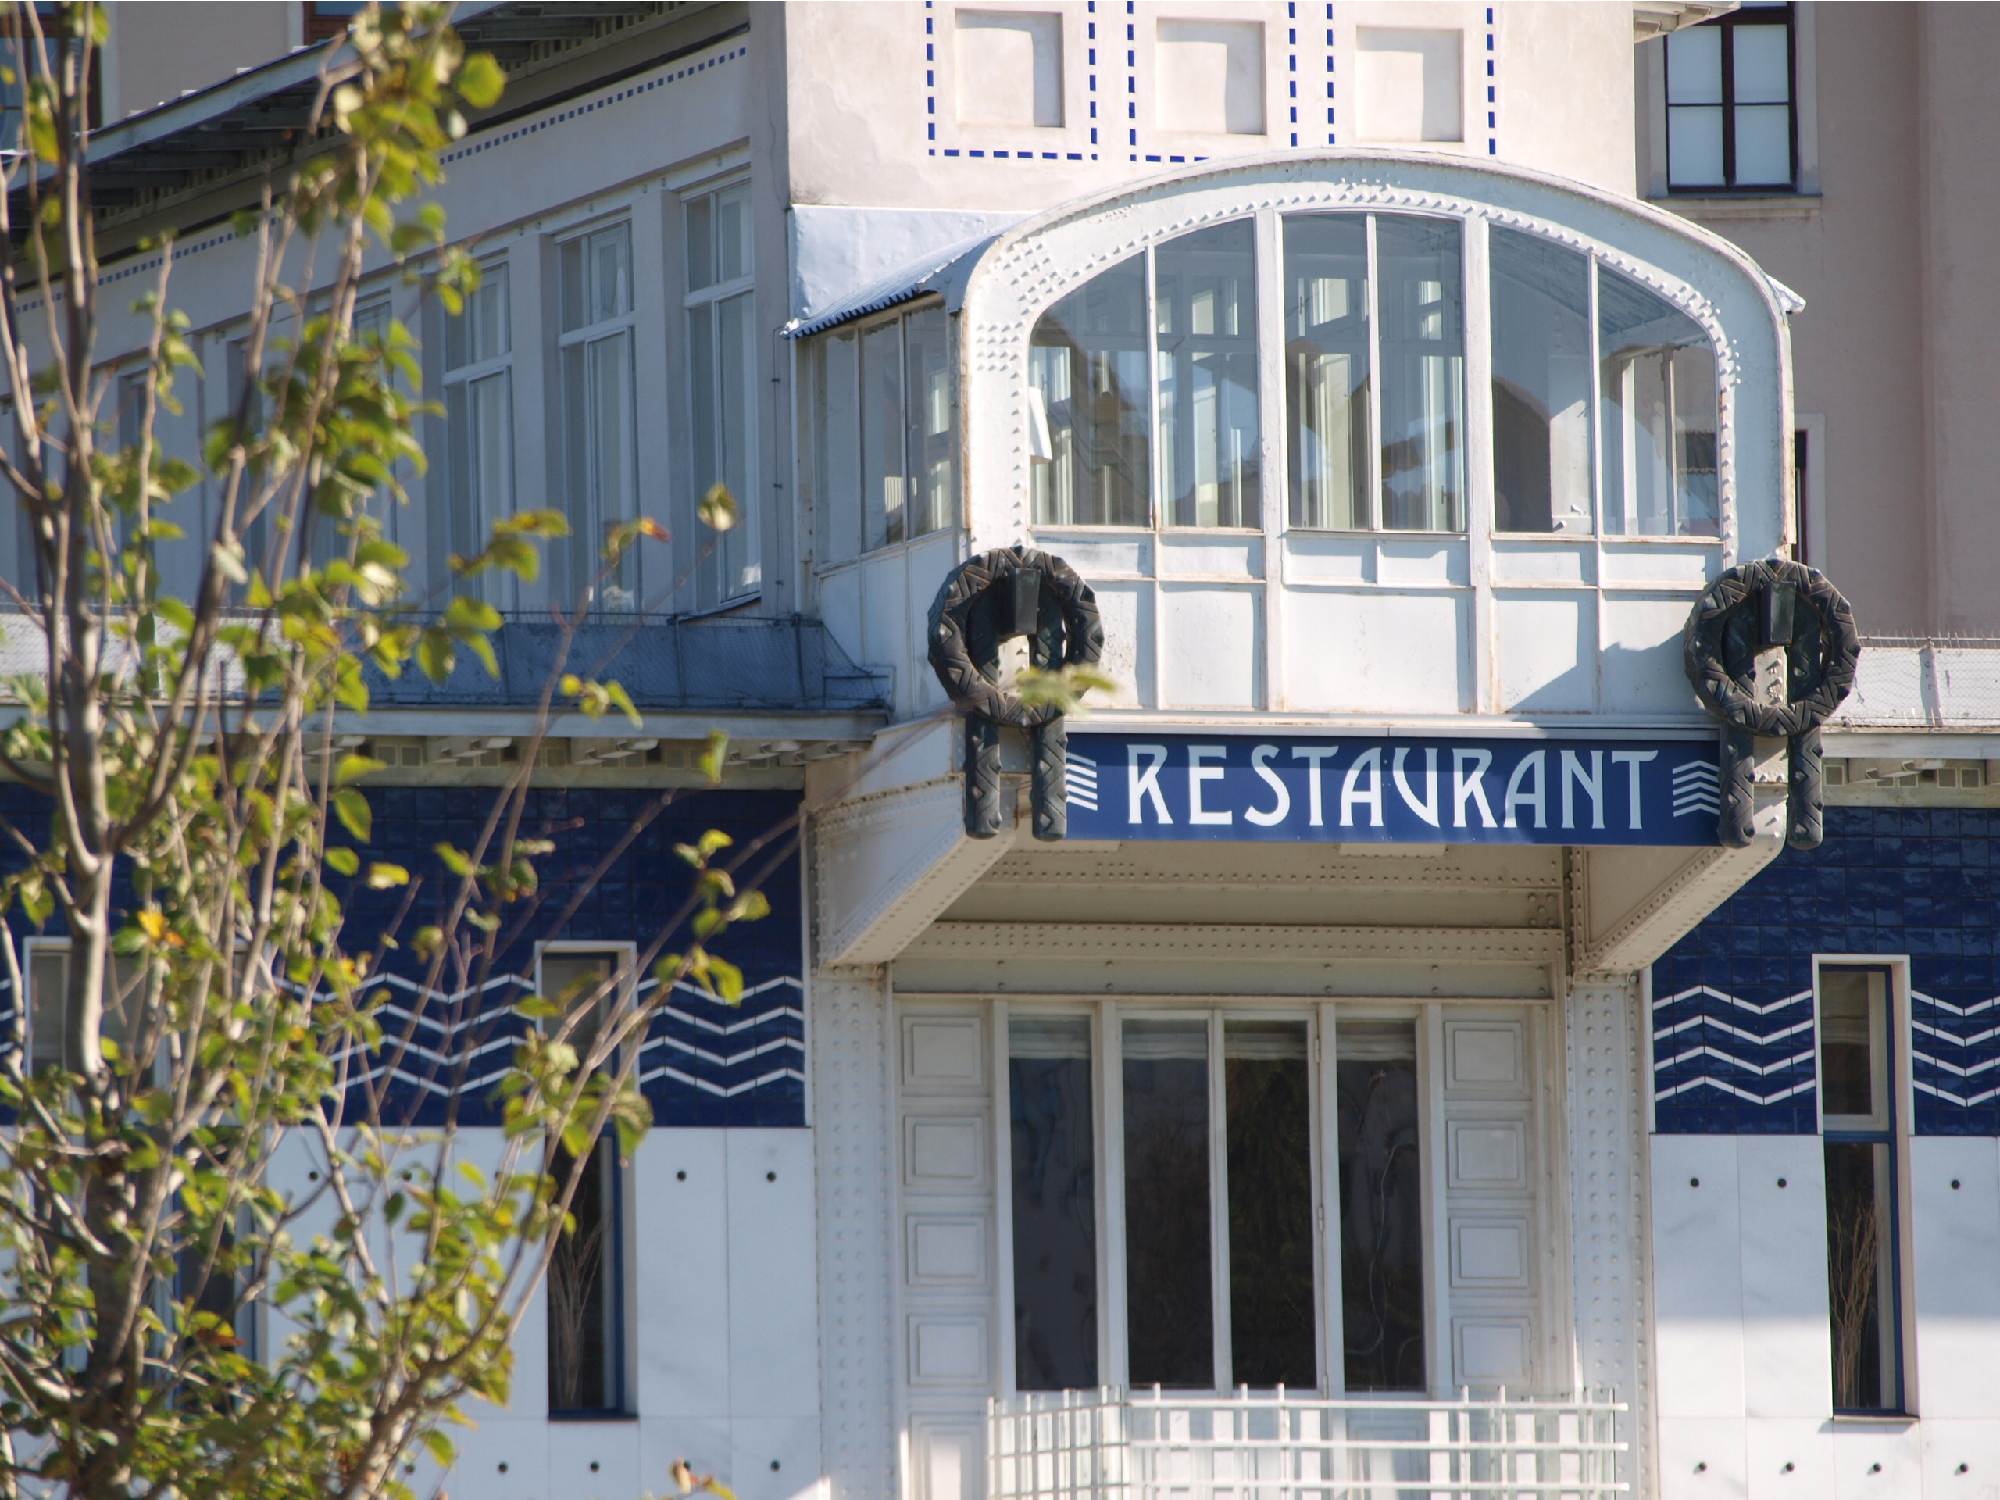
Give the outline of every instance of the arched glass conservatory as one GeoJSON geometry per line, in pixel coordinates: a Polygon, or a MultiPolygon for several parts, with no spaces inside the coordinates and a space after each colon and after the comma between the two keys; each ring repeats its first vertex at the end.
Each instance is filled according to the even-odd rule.
{"type": "Polygon", "coordinates": [[[913,629],[944,571],[969,551],[1022,541],[1059,551],[1093,583],[1105,611],[1119,708],[1237,714],[1694,717],[1675,652],[1689,600],[1728,563],[1785,545],[1792,483],[1783,294],[1731,246],[1635,203],[1531,174],[1435,158],[1362,155],[1203,165],[1143,187],[1045,214],[920,274],[882,286],[800,329],[801,487],[813,513],[824,614],[866,660],[895,655],[906,711],[931,705],[913,629]]]}

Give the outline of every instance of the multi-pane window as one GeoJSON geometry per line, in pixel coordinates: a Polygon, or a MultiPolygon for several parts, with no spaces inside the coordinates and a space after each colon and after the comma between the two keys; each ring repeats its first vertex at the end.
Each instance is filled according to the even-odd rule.
{"type": "Polygon", "coordinates": [[[1029,395],[1034,463],[1031,480],[1035,519],[1043,525],[1146,526],[1151,518],[1151,383],[1148,320],[1150,257],[1144,253],[1103,272],[1044,312],[1032,333],[1029,355],[1029,395]]]}
{"type": "Polygon", "coordinates": [[[1084,1389],[1103,1383],[1204,1390],[1236,1387],[1414,1391],[1426,1388],[1422,1177],[1414,1022],[1405,1020],[1342,1022],[1335,1037],[1335,1100],[1322,1098],[1314,1018],[1307,1013],[1246,1015],[1190,1011],[1105,1018],[1101,1040],[1117,1049],[1104,1100],[1095,1099],[1092,1018],[1021,1010],[1008,1023],[1010,1192],[1015,1386],[1023,1390],[1084,1389]],[[1338,1236],[1344,1352],[1324,1370],[1319,1341],[1322,1201],[1338,1236]],[[1123,1286],[1123,1348],[1108,1347],[1099,1289],[1101,1265],[1123,1286]],[[1324,1164],[1315,1146],[1325,1109],[1335,1110],[1339,1161],[1324,1164]],[[1118,1163],[1112,1183],[1099,1183],[1100,1163],[1118,1163]]]}
{"type": "MultiPolygon", "coordinates": [[[[449,551],[471,558],[483,548],[494,524],[513,511],[512,351],[509,265],[502,259],[482,265],[479,286],[466,298],[461,315],[444,319],[442,387],[446,414],[445,481],[449,551]]],[[[465,579],[461,587],[489,587],[490,572],[465,579]]]]}
{"type": "Polygon", "coordinates": [[[749,184],[740,182],[685,200],[686,307],[694,492],[698,500],[717,484],[726,486],[736,505],[735,524],[725,531],[700,530],[691,533],[700,552],[694,565],[698,604],[707,608],[754,593],[760,583],[756,521],[758,510],[756,340],[749,184]]]}
{"type": "Polygon", "coordinates": [[[1175,526],[1256,527],[1259,519],[1260,437],[1253,224],[1246,219],[1183,236],[1158,247],[1154,255],[1157,376],[1159,381],[1160,493],[1163,520],[1175,526]]]}
{"type": "Polygon", "coordinates": [[[1834,1407],[1836,1412],[1895,1413],[1904,1409],[1897,1229],[1899,1213],[1897,1074],[1893,1042],[1895,1009],[1889,971],[1877,966],[1822,964],[1817,973],[1821,1110],[1827,1205],[1827,1254],[1834,1407]]]}
{"type": "Polygon", "coordinates": [[[1031,337],[1029,382],[1036,463],[1032,482],[1035,515],[1040,524],[1213,527],[1260,527],[1261,460],[1253,224],[1248,219],[1207,228],[1165,243],[1107,271],[1044,313],[1031,337]]]}
{"type": "Polygon", "coordinates": [[[1528,235],[1495,227],[1490,235],[1495,530],[1505,532],[1589,532],[1591,528],[1591,370],[1590,263],[1587,257],[1528,235]]]}
{"type": "Polygon", "coordinates": [[[1752,4],[1707,23],[1671,33],[1666,39],[1667,182],[1673,191],[1790,190],[1796,181],[1796,133],[1793,14],[1791,4],[1752,4]]]}
{"type": "MultiPolygon", "coordinates": [[[[65,1021],[71,950],[67,938],[31,938],[26,950],[28,1071],[34,1073],[75,1066],[69,1055],[65,1021]]],[[[100,1038],[121,1049],[138,1030],[145,999],[143,971],[124,958],[107,959],[107,977],[101,1012],[100,1038]]]]}
{"type": "Polygon", "coordinates": [[[617,564],[606,563],[602,551],[614,528],[638,518],[635,438],[633,250],[630,224],[622,221],[581,233],[558,244],[561,449],[571,528],[569,583],[577,599],[592,591],[594,605],[601,610],[634,610],[641,606],[638,549],[626,548],[617,564]]]}
{"type": "Polygon", "coordinates": [[[1466,491],[1462,229],[1455,221],[1398,216],[1298,215],[1283,219],[1289,518],[1298,529],[1455,531],[1463,529],[1466,491]]]}
{"type": "Polygon", "coordinates": [[[802,370],[811,456],[807,466],[818,512],[821,561],[831,563],[958,525],[955,400],[951,322],[942,304],[930,304],[899,316],[819,340],[809,352],[802,370]]]}
{"type": "Polygon", "coordinates": [[[1600,267],[1596,279],[1604,532],[1615,535],[1719,535],[1718,408],[1713,345],[1694,319],[1630,279],[1600,267]]]}
{"type": "MultiPolygon", "coordinates": [[[[572,1226],[560,1235],[547,1270],[548,1410],[560,1414],[621,1412],[627,1409],[624,1344],[626,1315],[622,1180],[614,1140],[607,1136],[597,1142],[584,1165],[569,1207],[572,1226]]],[[[614,1001],[613,988],[628,981],[629,953],[623,949],[548,947],[539,954],[539,991],[569,1015],[582,1008],[584,1018],[568,1034],[580,1060],[587,1060],[598,1039],[601,1020],[614,1001]]],[[[559,1189],[578,1164],[559,1148],[549,1168],[559,1189]]]]}
{"type": "Polygon", "coordinates": [[[1368,224],[1361,215],[1309,215],[1290,218],[1285,225],[1284,322],[1288,448],[1288,513],[1291,526],[1302,529],[1357,530],[1369,527],[1373,492],[1372,358],[1368,224]]]}

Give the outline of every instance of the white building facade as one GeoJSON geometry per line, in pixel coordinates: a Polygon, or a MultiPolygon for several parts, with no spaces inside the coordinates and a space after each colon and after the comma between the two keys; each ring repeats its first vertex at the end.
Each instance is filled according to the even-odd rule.
{"type": "MultiPolygon", "coordinates": [[[[903,4],[476,6],[462,18],[515,72],[506,102],[446,155],[449,227],[487,266],[475,317],[447,328],[382,266],[380,307],[420,332],[437,460],[396,532],[424,573],[514,508],[560,504],[584,534],[650,514],[676,534],[597,599],[601,638],[644,726],[560,723],[534,812],[592,863],[660,790],[695,784],[695,746],[718,724],[736,745],[723,791],[683,795],[563,928],[528,935],[492,988],[498,1007],[563,967],[624,964],[671,892],[675,828],[707,822],[750,833],[805,806],[802,844],[770,877],[775,919],[732,937],[752,991],[738,1012],[676,996],[645,1043],[656,1130],[595,1189],[607,1250],[522,1341],[514,1401],[463,1439],[454,1495],[634,1496],[683,1458],[748,1497],[930,1500],[1381,1495],[1987,1495],[2000,1468],[1992,1265],[2000,1249],[1989,937],[1940,910],[1988,848],[1982,797],[1864,787],[1862,772],[1936,741],[1943,681],[1976,698],[1980,653],[1869,643],[1857,692],[1831,722],[1825,843],[1804,828],[1781,735],[1728,744],[1687,676],[1688,620],[1732,569],[1798,554],[1806,493],[1790,341],[1802,298],[1729,240],[1639,191],[1654,107],[1689,172],[1721,111],[1729,176],[1774,191],[1766,26],[1782,30],[1787,191],[1799,191],[1805,22],[1697,5],[903,0],[903,4]],[[967,562],[1014,547],[1055,555],[1092,591],[1113,687],[1067,721],[1066,836],[1035,837],[1026,738],[1002,732],[999,831],[967,829],[966,727],[928,661],[939,589],[967,562]],[[718,480],[740,497],[743,525],[703,542],[695,507],[718,480]],[[1645,82],[1670,45],[1681,84],[1645,82]]],[[[561,557],[538,588],[507,586],[502,679],[385,695],[355,728],[392,767],[381,817],[413,868],[504,772],[529,727],[546,611],[587,566],[561,557]]],[[[320,55],[300,51],[107,127],[102,149],[163,183],[107,204],[110,239],[232,202],[260,165],[252,118],[294,106],[320,55]]],[[[173,278],[210,372],[179,433],[191,450],[225,394],[246,249],[221,230],[186,237],[173,278]]],[[[1724,665],[1764,687],[1795,627],[1769,625],[1724,665]]],[[[1978,762],[1978,708],[1941,755],[1978,762]]],[[[497,1151],[498,1122],[473,1115],[464,1151],[497,1151]]]]}

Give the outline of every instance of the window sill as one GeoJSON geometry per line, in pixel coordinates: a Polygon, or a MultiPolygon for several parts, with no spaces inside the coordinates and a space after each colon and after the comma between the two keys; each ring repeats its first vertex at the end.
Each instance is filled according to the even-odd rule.
{"type": "Polygon", "coordinates": [[[815,576],[822,578],[867,562],[891,558],[918,544],[930,541],[964,529],[955,525],[948,525],[923,532],[901,541],[885,543],[838,561],[818,561],[814,563],[815,576]]]}
{"type": "Polygon", "coordinates": [[[1731,221],[1780,219],[1810,219],[1819,215],[1824,197],[1816,192],[1770,190],[1738,193],[1671,192],[1650,197],[1648,203],[1692,218],[1731,221]]]}
{"type": "Polygon", "coordinates": [[[591,1424],[601,1424],[614,1425],[636,1423],[639,1417],[636,1412],[588,1410],[576,1411],[551,1411],[546,1414],[548,1422],[574,1425],[591,1424]]]}
{"type": "Polygon", "coordinates": [[[1830,1421],[1837,1428],[1874,1429],[1902,1429],[1915,1426],[1920,1420],[1917,1415],[1909,1413],[1899,1413],[1835,1412],[1830,1421]]]}

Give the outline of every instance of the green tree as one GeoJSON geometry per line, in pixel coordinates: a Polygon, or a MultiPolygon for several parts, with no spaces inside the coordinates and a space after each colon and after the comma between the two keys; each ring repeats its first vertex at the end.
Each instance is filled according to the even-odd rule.
{"type": "MultiPolygon", "coordinates": [[[[41,666],[7,684],[19,713],[0,739],[0,765],[39,794],[47,816],[1,827],[4,974],[18,998],[30,989],[22,936],[54,922],[70,939],[59,1017],[17,1017],[0,1075],[0,1322],[0,1494],[395,1496],[411,1455],[450,1462],[449,1426],[472,1398],[506,1399],[513,1332],[560,1242],[583,1162],[606,1131],[628,1152],[648,1122],[629,1045],[678,979],[735,999],[742,979],[710,946],[728,926],[763,914],[755,881],[792,829],[737,850],[716,833],[685,849],[694,891],[640,956],[664,982],[646,994],[609,982],[522,1006],[538,1022],[507,1076],[507,1154],[495,1173],[453,1161],[451,1130],[412,1131],[342,1085],[355,1061],[408,1040],[381,1018],[383,955],[424,962],[433,992],[480,971],[537,889],[535,863],[550,847],[522,833],[537,734],[471,848],[439,850],[450,885],[441,922],[406,932],[347,931],[340,892],[408,886],[412,872],[369,857],[371,761],[343,746],[335,724],[368,709],[371,674],[446,676],[462,653],[492,667],[497,614],[473,592],[424,601],[383,521],[421,467],[419,371],[404,327],[358,335],[353,317],[365,253],[384,249],[454,316],[478,277],[427,198],[444,148],[503,86],[493,58],[465,51],[440,6],[364,14],[322,68],[312,129],[236,227],[255,246],[243,393],[191,462],[154,436],[198,370],[185,318],[171,309],[172,238],[144,300],[145,347],[99,350],[104,300],[92,213],[88,80],[107,25],[101,7],[15,8],[11,64],[24,101],[23,145],[0,196],[0,389],[10,427],[0,473],[31,535],[34,572],[11,581],[10,633],[31,632],[41,666]],[[202,512],[184,497],[204,480],[216,500],[192,597],[165,592],[156,559],[202,512]],[[273,1181],[274,1153],[302,1135],[326,1168],[311,1184],[273,1181]],[[282,1336],[254,1357],[235,1332],[250,1303],[269,1309],[282,1336]],[[113,418],[137,375],[136,434],[113,418]]],[[[560,513],[532,510],[505,521],[455,573],[537,575],[541,543],[565,533],[560,513]]],[[[631,714],[619,685],[561,673],[541,705],[631,714]]],[[[605,565],[660,531],[644,520],[608,538],[605,565]]],[[[710,496],[704,520],[728,525],[728,495],[710,496]]]]}

